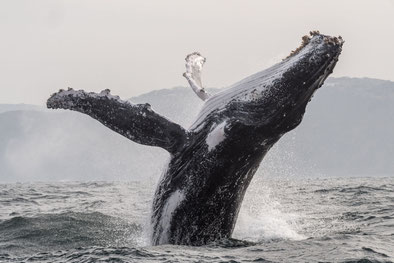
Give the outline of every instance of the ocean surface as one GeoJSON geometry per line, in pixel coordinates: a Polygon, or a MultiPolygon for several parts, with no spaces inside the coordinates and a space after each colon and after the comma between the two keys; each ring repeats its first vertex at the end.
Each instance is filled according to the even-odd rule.
{"type": "Polygon", "coordinates": [[[176,246],[169,245],[153,246],[149,245],[149,218],[151,202],[156,182],[76,182],[0,184],[0,262],[394,262],[394,177],[348,178],[327,178],[277,179],[256,177],[249,188],[242,207],[233,236],[235,240],[226,240],[200,247],[176,246]]]}

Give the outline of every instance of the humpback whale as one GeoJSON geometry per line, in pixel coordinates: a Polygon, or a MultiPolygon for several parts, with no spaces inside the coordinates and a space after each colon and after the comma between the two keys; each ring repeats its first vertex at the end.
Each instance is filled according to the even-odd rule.
{"type": "Polygon", "coordinates": [[[201,73],[205,58],[198,53],[192,53],[186,57],[186,71],[184,75],[193,90],[205,103],[195,121],[190,128],[186,129],[153,111],[149,104],[133,104],[110,94],[110,90],[105,90],[100,93],[86,92],[82,90],[61,90],[50,97],[47,102],[47,107],[55,109],[59,108],[73,110],[89,115],[109,128],[133,141],[144,145],[161,147],[169,152],[171,157],[167,168],[162,175],[157,187],[153,201],[151,220],[153,245],[164,244],[201,245],[224,238],[231,238],[244,195],[264,156],[275,143],[286,133],[299,125],[305,112],[306,106],[316,91],[333,70],[338,60],[344,42],[341,37],[331,37],[315,31],[304,37],[302,44],[281,62],[265,70],[250,76],[215,94],[208,94],[201,83],[201,73]]]}

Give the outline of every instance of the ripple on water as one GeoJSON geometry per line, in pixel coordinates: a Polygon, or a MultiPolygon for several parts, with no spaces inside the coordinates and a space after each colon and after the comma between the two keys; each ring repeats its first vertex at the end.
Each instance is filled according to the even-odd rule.
{"type": "Polygon", "coordinates": [[[155,185],[151,183],[134,182],[124,183],[105,182],[16,184],[0,185],[0,262],[261,262],[303,262],[393,262],[394,253],[394,178],[382,178],[378,180],[365,178],[319,179],[297,180],[264,179],[257,176],[248,190],[237,222],[234,237],[241,240],[223,240],[201,247],[171,246],[170,245],[150,247],[148,242],[150,205],[155,185]]]}

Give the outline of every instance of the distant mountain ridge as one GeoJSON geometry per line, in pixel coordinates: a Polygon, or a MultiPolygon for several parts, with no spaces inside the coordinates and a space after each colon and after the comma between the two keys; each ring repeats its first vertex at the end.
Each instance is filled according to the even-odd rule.
{"type": "MultiPolygon", "coordinates": [[[[303,123],[293,131],[285,135],[271,150],[263,161],[259,173],[270,176],[339,175],[394,175],[394,163],[392,159],[394,155],[394,82],[365,78],[329,78],[322,88],[318,90],[307,108],[303,123]]],[[[139,145],[111,131],[96,121],[84,115],[68,111],[50,111],[38,106],[30,105],[0,105],[0,182],[21,181],[74,180],[135,180],[148,179],[157,180],[169,155],[161,149],[139,145]]],[[[157,90],[129,99],[134,103],[150,103],[155,111],[188,128],[192,123],[203,104],[189,88],[178,87],[170,89],[157,90]]],[[[212,88],[211,93],[220,91],[212,88]]]]}
{"type": "Polygon", "coordinates": [[[0,113],[6,112],[8,111],[25,110],[42,110],[43,108],[43,107],[35,105],[25,104],[0,104],[0,113]]]}

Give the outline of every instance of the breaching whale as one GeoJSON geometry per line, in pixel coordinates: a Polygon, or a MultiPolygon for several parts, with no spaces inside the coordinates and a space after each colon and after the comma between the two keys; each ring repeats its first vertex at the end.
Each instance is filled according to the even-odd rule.
{"type": "Polygon", "coordinates": [[[160,147],[168,151],[171,156],[168,167],[161,177],[155,193],[152,210],[152,245],[165,244],[202,245],[219,239],[231,237],[245,192],[266,153],[283,135],[300,124],[307,105],[313,94],[323,83],[335,66],[342,49],[343,41],[341,37],[329,37],[316,31],[303,38],[302,45],[281,62],[265,70],[250,76],[216,94],[210,95],[204,89],[201,82],[201,69],[206,59],[197,52],[186,57],[186,70],[185,77],[194,91],[205,103],[193,125],[187,130],[154,112],[149,104],[141,104],[135,105],[110,94],[109,90],[105,90],[100,93],[88,93],[82,90],[61,90],[50,97],[47,102],[48,108],[58,108],[74,110],[89,115],[109,128],[135,142],[146,145],[160,147]]]}

